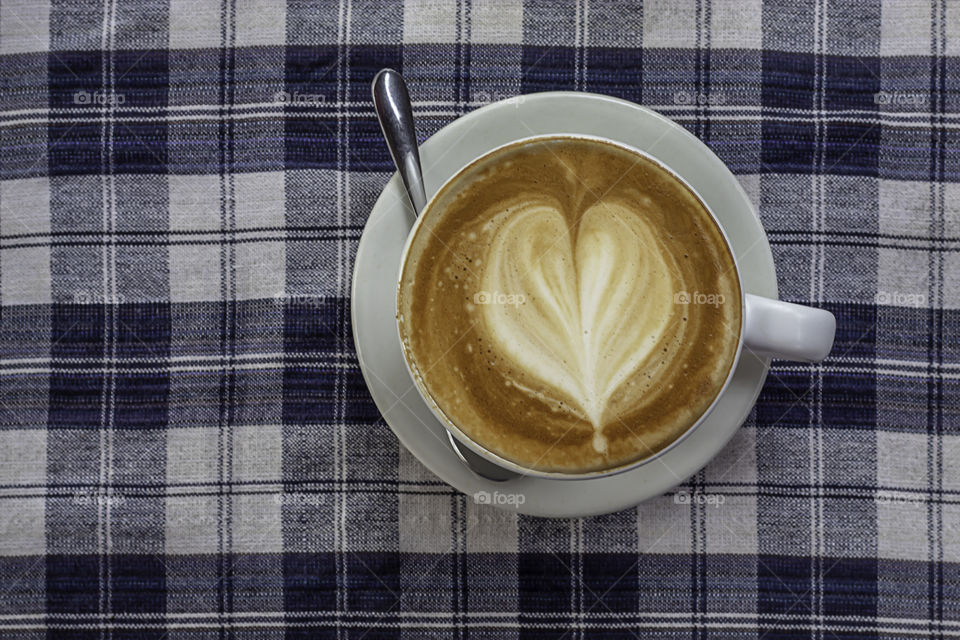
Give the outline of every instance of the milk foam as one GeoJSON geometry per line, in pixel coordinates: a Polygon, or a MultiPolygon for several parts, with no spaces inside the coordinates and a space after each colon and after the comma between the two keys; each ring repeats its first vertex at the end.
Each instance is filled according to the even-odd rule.
{"type": "MultiPolygon", "coordinates": [[[[675,314],[673,295],[679,284],[677,266],[644,220],[624,202],[599,200],[583,213],[575,230],[568,224],[574,213],[559,210],[555,204],[532,200],[492,218],[496,230],[487,250],[481,277],[484,290],[521,294],[523,305],[487,304],[480,307],[485,329],[500,351],[530,376],[544,384],[570,410],[587,419],[594,426],[593,446],[602,453],[607,445],[602,433],[610,397],[656,350],[675,314]]],[[[642,394],[642,386],[636,385],[635,394],[642,394]]]]}

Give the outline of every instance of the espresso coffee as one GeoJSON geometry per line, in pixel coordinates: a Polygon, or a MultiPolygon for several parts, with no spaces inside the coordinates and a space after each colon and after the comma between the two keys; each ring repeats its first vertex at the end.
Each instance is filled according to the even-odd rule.
{"type": "Polygon", "coordinates": [[[515,143],[477,160],[446,185],[429,206],[409,248],[398,293],[398,318],[404,351],[419,386],[449,420],[479,445],[528,469],[572,473],[611,469],[651,455],[681,436],[711,404],[725,382],[737,352],[741,322],[741,294],[734,261],[718,227],[694,193],[655,162],[619,146],[592,139],[554,137],[515,143]]]}

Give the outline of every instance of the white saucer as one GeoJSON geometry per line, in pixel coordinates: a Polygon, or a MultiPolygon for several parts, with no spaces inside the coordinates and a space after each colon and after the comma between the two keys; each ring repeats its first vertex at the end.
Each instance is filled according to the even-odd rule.
{"type": "MultiPolygon", "coordinates": [[[[707,421],[678,446],[657,459],[626,472],[603,478],[569,481],[522,477],[499,483],[476,476],[453,454],[444,429],[418,394],[405,367],[395,323],[395,291],[401,255],[413,216],[398,175],[391,177],[369,216],[356,255],[352,293],[352,320],[355,343],[361,370],[377,407],[401,443],[432,472],[463,493],[520,494],[523,500],[502,498],[498,506],[532,515],[554,517],[587,516],[620,511],[671,489],[706,465],[725,445],[747,417],[765,381],[769,363],[745,352],[728,389],[707,421]]],[[[569,92],[551,92],[524,96],[479,108],[444,127],[422,145],[420,151],[428,197],[465,164],[492,148],[519,138],[551,133],[577,133],[604,136],[646,151],[677,171],[703,197],[721,221],[737,255],[746,292],[771,297],[777,297],[775,268],[766,236],[749,199],[731,172],[704,144],[680,126],[654,112],[623,100],[599,95],[569,92]]]]}

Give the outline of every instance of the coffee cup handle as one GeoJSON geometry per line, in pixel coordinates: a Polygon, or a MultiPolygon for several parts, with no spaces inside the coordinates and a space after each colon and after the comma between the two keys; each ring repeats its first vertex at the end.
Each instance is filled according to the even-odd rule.
{"type": "Polygon", "coordinates": [[[756,353],[795,361],[820,362],[830,353],[835,337],[836,319],[829,311],[749,294],[745,294],[744,348],[756,353]]]}

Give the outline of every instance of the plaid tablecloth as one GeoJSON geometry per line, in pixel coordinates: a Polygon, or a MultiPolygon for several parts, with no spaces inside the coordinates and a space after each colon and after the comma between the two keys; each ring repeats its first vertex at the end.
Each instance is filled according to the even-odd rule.
{"type": "Polygon", "coordinates": [[[902,0],[652,0],[648,2],[479,0],[256,2],[245,0],[2,0],[0,11],[0,638],[406,637],[957,637],[960,626],[960,2],[902,0]],[[368,97],[371,76],[384,65],[401,69],[410,83],[422,137],[485,102],[531,91],[570,89],[610,94],[650,106],[688,127],[728,163],[755,202],[772,241],[782,299],[828,307],[839,318],[835,351],[821,366],[776,362],[754,413],[720,457],[673,494],[607,517],[566,521],[522,517],[475,503],[432,476],[397,443],[368,396],[355,356],[349,322],[349,285],[355,249],[372,204],[392,171],[368,97]]]}

